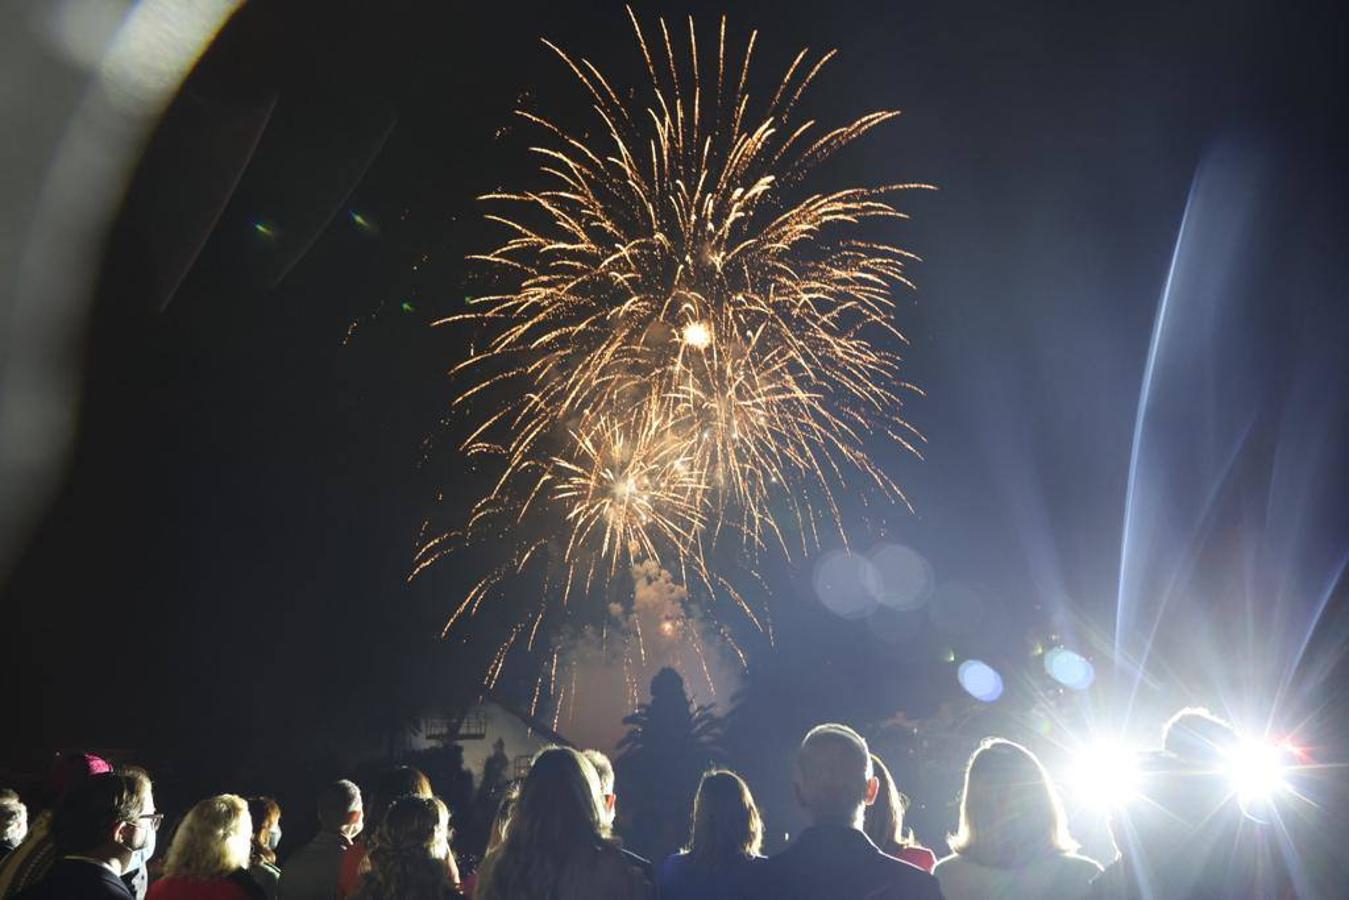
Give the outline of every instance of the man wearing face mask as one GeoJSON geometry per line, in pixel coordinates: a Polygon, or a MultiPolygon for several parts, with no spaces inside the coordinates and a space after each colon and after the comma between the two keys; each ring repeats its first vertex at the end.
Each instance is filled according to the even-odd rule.
{"type": "Polygon", "coordinates": [[[7,900],[42,879],[58,857],[51,832],[52,812],[70,791],[83,784],[90,776],[112,771],[112,766],[105,760],[90,753],[70,752],[57,754],[53,761],[46,785],[46,797],[41,812],[31,824],[26,839],[0,862],[0,900],[7,900]]]}
{"type": "MultiPolygon", "coordinates": [[[[142,845],[135,850],[130,871],[121,878],[137,900],[145,900],[149,884],[148,864],[156,852],[158,825],[146,833],[142,845]]],[[[151,801],[150,811],[153,815],[153,803],[152,786],[148,773],[137,765],[118,766],[116,772],[131,778],[137,782],[138,787],[151,801]]],[[[155,822],[161,821],[163,817],[156,814],[155,822]]]]}
{"type": "Polygon", "coordinates": [[[153,851],[154,835],[163,817],[156,812],[149,780],[138,770],[126,773],[107,773],[92,776],[65,797],[52,818],[52,832],[58,857],[41,881],[18,894],[19,900],[134,900],[135,895],[124,879],[136,871],[153,851]]]}
{"type": "Polygon", "coordinates": [[[251,840],[249,874],[269,900],[277,900],[281,871],[277,864],[276,850],[281,837],[281,810],[276,800],[270,797],[260,796],[247,799],[254,832],[251,840]]]}
{"type": "Polygon", "coordinates": [[[364,820],[361,794],[358,786],[346,779],[327,785],[320,794],[317,810],[321,831],[309,844],[301,848],[289,857],[279,883],[279,897],[283,900],[332,900],[338,896],[338,883],[343,858],[353,839],[362,829],[364,820]]]}

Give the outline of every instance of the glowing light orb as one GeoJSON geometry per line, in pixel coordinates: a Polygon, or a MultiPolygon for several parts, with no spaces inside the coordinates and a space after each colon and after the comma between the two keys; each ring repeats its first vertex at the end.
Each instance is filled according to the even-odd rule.
{"type": "Polygon", "coordinates": [[[687,344],[697,349],[703,349],[709,346],[712,340],[712,332],[705,323],[698,321],[687,323],[682,332],[682,340],[687,344]]]}
{"type": "Polygon", "coordinates": [[[866,558],[843,551],[827,554],[816,566],[814,581],[815,591],[822,604],[834,614],[846,619],[864,618],[876,609],[875,572],[866,558]]]}
{"type": "Polygon", "coordinates": [[[935,578],[931,565],[917,551],[902,545],[887,544],[879,547],[870,554],[869,560],[875,572],[877,582],[878,600],[882,605],[899,610],[913,610],[923,606],[933,591],[935,578]]]}
{"type": "Polygon", "coordinates": [[[1258,803],[1269,799],[1286,785],[1286,751],[1283,747],[1262,741],[1248,739],[1241,742],[1228,756],[1227,774],[1239,799],[1243,804],[1258,803]]]}
{"type": "Polygon", "coordinates": [[[1078,802],[1100,809],[1114,809],[1125,805],[1137,796],[1141,785],[1141,770],[1136,752],[1121,743],[1110,741],[1098,741],[1079,750],[1073,759],[1068,782],[1078,802]]]}
{"type": "Polygon", "coordinates": [[[963,689],[977,700],[986,703],[992,703],[1001,697],[1004,689],[1003,680],[996,670],[982,661],[973,659],[962,662],[957,671],[957,678],[963,689]]]}
{"type": "Polygon", "coordinates": [[[1077,653],[1062,647],[1055,647],[1047,652],[1044,657],[1044,666],[1046,671],[1053,679],[1066,687],[1079,691],[1088,689],[1094,681],[1095,675],[1094,666],[1088,660],[1077,653]]]}

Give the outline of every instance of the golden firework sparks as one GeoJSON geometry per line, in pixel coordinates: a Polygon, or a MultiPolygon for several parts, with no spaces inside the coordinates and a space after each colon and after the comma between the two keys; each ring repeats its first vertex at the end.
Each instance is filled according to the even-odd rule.
{"type": "MultiPolygon", "coordinates": [[[[525,540],[510,562],[487,574],[454,610],[446,630],[536,559],[551,569],[562,605],[636,560],[649,559],[700,579],[714,595],[725,592],[757,627],[760,619],[726,579],[709,571],[706,552],[723,532],[736,535],[753,557],[772,547],[788,555],[817,541],[822,520],[839,524],[838,491],[858,479],[892,501],[908,505],[903,491],[868,453],[864,442],[879,435],[915,453],[922,436],[900,416],[902,383],[893,292],[905,285],[913,253],[874,237],[877,224],[907,218],[892,202],[898,192],[927,185],[900,184],[811,192],[802,186],[814,166],[898,113],[878,110],[829,131],[793,118],[799,99],[833,54],[798,53],[763,109],[753,109],[747,87],[756,31],[736,65],[722,19],[713,65],[701,58],[691,18],[684,56],[664,19],[653,42],[628,10],[651,86],[647,104],[627,103],[596,66],[545,41],[585,89],[601,124],[596,137],[585,137],[531,111],[518,113],[543,134],[535,152],[546,186],[536,190],[501,190],[482,197],[508,235],[500,246],[474,258],[500,270],[505,290],[473,299],[470,309],[437,322],[478,328],[477,349],[452,372],[469,383],[453,402],[476,420],[462,452],[499,461],[494,475],[460,532],[425,541],[414,563],[414,575],[454,546],[501,535],[539,517],[558,524],[561,540],[525,540]]],[[[488,681],[495,684],[519,627],[493,659],[488,681]]],[[[545,610],[539,609],[528,632],[530,648],[545,610]]],[[[558,696],[555,652],[548,693],[558,696]]]]}

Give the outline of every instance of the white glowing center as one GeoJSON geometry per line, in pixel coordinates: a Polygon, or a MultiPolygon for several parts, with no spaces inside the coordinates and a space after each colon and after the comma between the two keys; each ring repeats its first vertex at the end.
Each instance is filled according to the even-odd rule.
{"type": "Polygon", "coordinates": [[[701,349],[706,347],[711,343],[712,335],[706,323],[695,321],[688,324],[683,328],[682,337],[684,342],[695,348],[701,349]]]}

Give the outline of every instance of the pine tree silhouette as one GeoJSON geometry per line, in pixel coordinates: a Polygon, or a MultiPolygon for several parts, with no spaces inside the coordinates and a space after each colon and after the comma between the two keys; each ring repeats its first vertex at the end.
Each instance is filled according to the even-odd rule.
{"type": "Polygon", "coordinates": [[[682,677],[671,668],[662,668],[651,681],[651,699],[622,721],[631,728],[619,743],[616,770],[620,828],[632,849],[658,862],[687,841],[690,806],[702,773],[720,759],[720,738],[722,722],[709,705],[694,706],[686,692],[682,677]]]}

